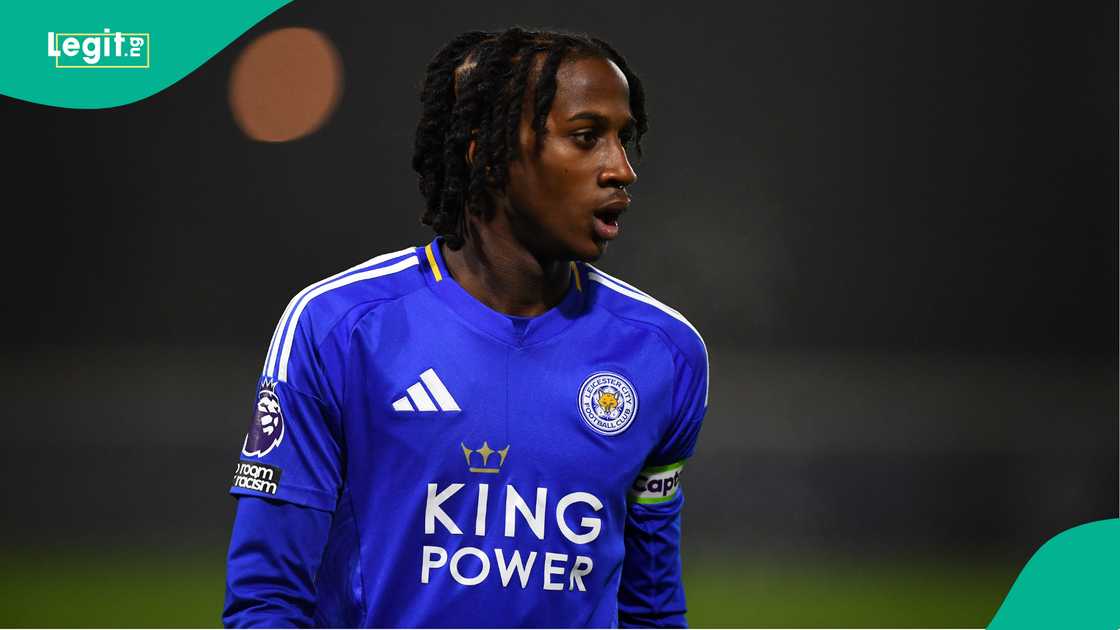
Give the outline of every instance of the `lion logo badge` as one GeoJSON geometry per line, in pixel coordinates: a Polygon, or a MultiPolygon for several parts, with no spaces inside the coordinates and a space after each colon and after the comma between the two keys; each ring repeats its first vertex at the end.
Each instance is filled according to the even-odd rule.
{"type": "Polygon", "coordinates": [[[243,445],[242,454],[246,456],[257,457],[263,457],[282,442],[284,435],[284,420],[279,399],[275,392],[276,381],[265,379],[261,384],[258,394],[255,412],[243,445]]]}
{"type": "Polygon", "coordinates": [[[591,429],[603,435],[613,436],[621,433],[629,427],[635,418],[638,407],[638,398],[634,387],[625,377],[613,372],[596,372],[588,377],[581,386],[579,397],[579,407],[584,420],[591,429]]]}

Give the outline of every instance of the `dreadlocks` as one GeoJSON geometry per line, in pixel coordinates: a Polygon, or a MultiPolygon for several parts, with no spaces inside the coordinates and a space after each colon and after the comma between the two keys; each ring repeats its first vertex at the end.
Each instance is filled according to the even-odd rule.
{"type": "Polygon", "coordinates": [[[412,166],[419,176],[419,188],[427,203],[421,221],[434,229],[451,249],[460,249],[465,237],[467,211],[487,219],[494,212],[491,191],[502,191],[508,183],[508,163],[519,157],[519,129],[527,94],[532,97],[530,119],[536,135],[535,150],[539,151],[556,89],[556,71],[565,60],[599,56],[612,62],[623,72],[629,86],[631,112],[636,121],[634,143],[640,156],[640,139],[647,129],[644,91],[640,80],[631,70],[623,57],[604,41],[583,35],[524,30],[516,27],[499,33],[477,31],[461,34],[439,50],[428,65],[421,95],[422,111],[416,132],[412,166]],[[467,151],[472,138],[476,144],[473,158],[468,164],[467,151]]]}

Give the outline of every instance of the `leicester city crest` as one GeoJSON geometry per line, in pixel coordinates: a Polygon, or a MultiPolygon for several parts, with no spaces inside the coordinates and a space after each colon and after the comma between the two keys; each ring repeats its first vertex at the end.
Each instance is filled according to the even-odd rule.
{"type": "Polygon", "coordinates": [[[261,384],[258,394],[255,412],[246,437],[242,451],[242,455],[249,456],[262,457],[280,444],[284,436],[284,420],[280,405],[280,401],[275,392],[276,382],[266,378],[261,384]]]}
{"type": "Polygon", "coordinates": [[[597,372],[588,377],[580,388],[579,405],[583,418],[590,428],[601,434],[611,436],[619,434],[626,430],[634,420],[638,409],[638,399],[635,389],[627,379],[617,373],[609,372],[597,372]]]}

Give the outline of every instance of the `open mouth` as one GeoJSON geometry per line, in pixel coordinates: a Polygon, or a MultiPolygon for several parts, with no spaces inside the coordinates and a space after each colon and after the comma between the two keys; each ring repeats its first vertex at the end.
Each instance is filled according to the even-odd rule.
{"type": "Polygon", "coordinates": [[[597,219],[608,225],[617,226],[621,211],[615,210],[605,209],[596,212],[595,215],[597,219]]]}
{"type": "Polygon", "coordinates": [[[610,209],[603,209],[595,212],[594,220],[596,235],[603,239],[608,240],[616,238],[619,232],[619,218],[622,211],[610,209]]]}

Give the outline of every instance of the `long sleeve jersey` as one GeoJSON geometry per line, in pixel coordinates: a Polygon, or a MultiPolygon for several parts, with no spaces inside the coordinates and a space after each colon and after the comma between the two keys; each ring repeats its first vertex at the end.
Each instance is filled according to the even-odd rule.
{"type": "Polygon", "coordinates": [[[682,463],[692,454],[708,403],[708,354],[698,333],[679,312],[588,264],[573,263],[571,287],[558,306],[535,318],[518,318],[495,312],[470,296],[448,273],[436,241],[381,256],[308,287],[291,300],[273,335],[258,384],[255,411],[236,466],[231,492],[240,498],[230,549],[224,621],[230,626],[521,627],[681,626],[686,622],[679,553],[682,463]]]}

